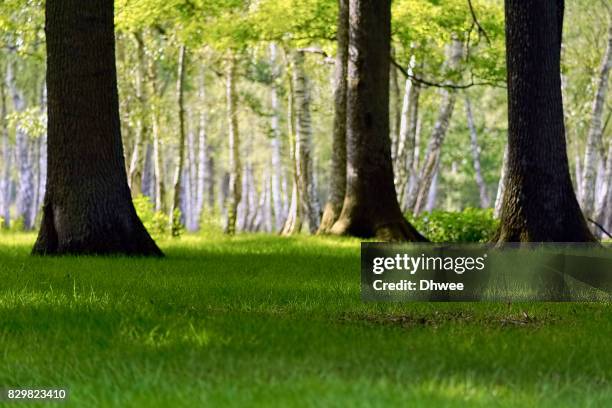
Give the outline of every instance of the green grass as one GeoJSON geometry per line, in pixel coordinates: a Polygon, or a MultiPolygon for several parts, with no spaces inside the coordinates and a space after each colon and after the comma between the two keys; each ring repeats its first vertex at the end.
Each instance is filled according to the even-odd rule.
{"type": "Polygon", "coordinates": [[[160,242],[168,257],[164,260],[112,258],[36,258],[28,256],[34,235],[0,235],[0,387],[69,387],[69,406],[140,406],[151,407],[243,406],[437,406],[598,407],[612,404],[611,373],[612,307],[608,304],[571,304],[435,303],[388,304],[362,303],[359,292],[359,241],[308,237],[284,238],[250,235],[233,238],[185,236],[177,240],[160,242]]]}

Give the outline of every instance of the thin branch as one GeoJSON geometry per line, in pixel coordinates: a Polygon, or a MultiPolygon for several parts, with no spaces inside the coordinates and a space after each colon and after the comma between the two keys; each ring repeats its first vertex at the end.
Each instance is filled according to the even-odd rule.
{"type": "Polygon", "coordinates": [[[319,48],[315,47],[307,47],[305,48],[301,48],[297,50],[298,52],[309,53],[320,55],[324,58],[324,62],[330,64],[334,64],[335,60],[328,55],[325,51],[319,48]]]}
{"type": "Polygon", "coordinates": [[[467,0],[472,18],[473,22],[476,26],[478,30],[478,34],[484,36],[488,44],[491,45],[491,41],[486,31],[482,26],[479,21],[476,15],[472,2],[472,0],[467,0]]]}
{"type": "Polygon", "coordinates": [[[589,221],[594,224],[605,234],[610,238],[612,238],[612,234],[609,233],[602,225],[595,221],[590,218],[588,218],[588,222],[589,221]]]}
{"type": "Polygon", "coordinates": [[[440,88],[453,89],[457,90],[466,89],[476,86],[488,86],[500,88],[506,88],[498,83],[490,82],[475,82],[473,76],[470,82],[465,84],[444,83],[440,83],[427,80],[411,74],[403,67],[392,58],[390,58],[391,64],[395,66],[405,77],[410,79],[422,85],[440,88]]]}

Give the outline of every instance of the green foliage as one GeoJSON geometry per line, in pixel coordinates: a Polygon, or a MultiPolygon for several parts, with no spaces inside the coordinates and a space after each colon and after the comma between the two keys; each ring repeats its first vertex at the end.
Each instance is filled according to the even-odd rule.
{"type": "Polygon", "coordinates": [[[423,213],[417,217],[408,217],[411,223],[432,242],[487,242],[491,240],[498,226],[498,222],[493,216],[493,211],[490,209],[480,209],[468,208],[460,212],[456,212],[436,211],[423,213]]]}
{"type": "Polygon", "coordinates": [[[172,236],[176,238],[181,236],[185,230],[185,226],[182,224],[181,219],[181,213],[179,209],[177,208],[178,209],[174,209],[172,220],[172,225],[171,232],[172,236]]]}
{"type": "Polygon", "coordinates": [[[199,234],[203,236],[209,237],[217,237],[224,236],[223,231],[221,224],[221,216],[218,210],[214,209],[215,210],[203,210],[200,216],[200,225],[199,234]]]}
{"type": "Polygon", "coordinates": [[[154,206],[148,197],[141,195],[133,198],[133,204],[140,219],[149,233],[154,239],[158,239],[167,236],[171,233],[169,216],[160,211],[155,211],[154,206]]]}

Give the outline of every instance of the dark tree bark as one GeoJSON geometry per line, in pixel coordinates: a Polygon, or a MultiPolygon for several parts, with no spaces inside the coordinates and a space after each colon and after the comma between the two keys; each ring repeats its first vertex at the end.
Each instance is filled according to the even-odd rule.
{"type": "Polygon", "coordinates": [[[331,233],[352,235],[364,237],[375,237],[382,240],[408,240],[421,241],[426,240],[404,219],[398,204],[394,184],[389,133],[389,81],[391,6],[391,0],[350,0],[349,9],[351,24],[349,30],[348,84],[347,99],[347,179],[346,192],[340,217],[331,229],[331,233]]]}
{"type": "Polygon", "coordinates": [[[342,209],[346,188],[346,126],[347,82],[349,27],[349,0],[338,0],[339,10],[337,25],[337,52],[335,64],[334,93],[334,106],[335,112],[333,129],[332,152],[329,194],[324,209],[318,233],[323,234],[328,232],[337,220],[342,209]]]}
{"type": "Polygon", "coordinates": [[[564,5],[563,0],[505,0],[509,119],[508,143],[509,147],[507,178],[501,213],[501,225],[496,238],[497,242],[587,242],[595,240],[588,228],[577,201],[570,178],[566,147],[561,88],[560,59],[564,5]]]}
{"type": "Polygon", "coordinates": [[[151,238],[138,218],[130,197],[121,139],[115,61],[113,15],[113,0],[47,0],[46,7],[48,117],[48,164],[47,187],[44,203],[42,225],[32,253],[41,255],[64,254],[116,254],[161,256],[162,252],[151,238]]]}

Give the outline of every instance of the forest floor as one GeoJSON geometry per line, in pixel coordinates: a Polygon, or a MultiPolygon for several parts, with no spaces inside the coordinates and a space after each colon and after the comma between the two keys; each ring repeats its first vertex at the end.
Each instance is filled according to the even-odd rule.
{"type": "Polygon", "coordinates": [[[612,400],[612,304],[411,303],[407,304],[362,303],[359,291],[359,244],[356,240],[310,237],[283,238],[250,234],[234,238],[186,236],[160,243],[167,256],[164,260],[89,257],[41,258],[27,256],[35,237],[30,234],[0,235],[0,387],[68,387],[70,406],[142,406],[151,407],[246,406],[460,406],[481,407],[504,406],[572,407],[607,406],[612,400]]]}

